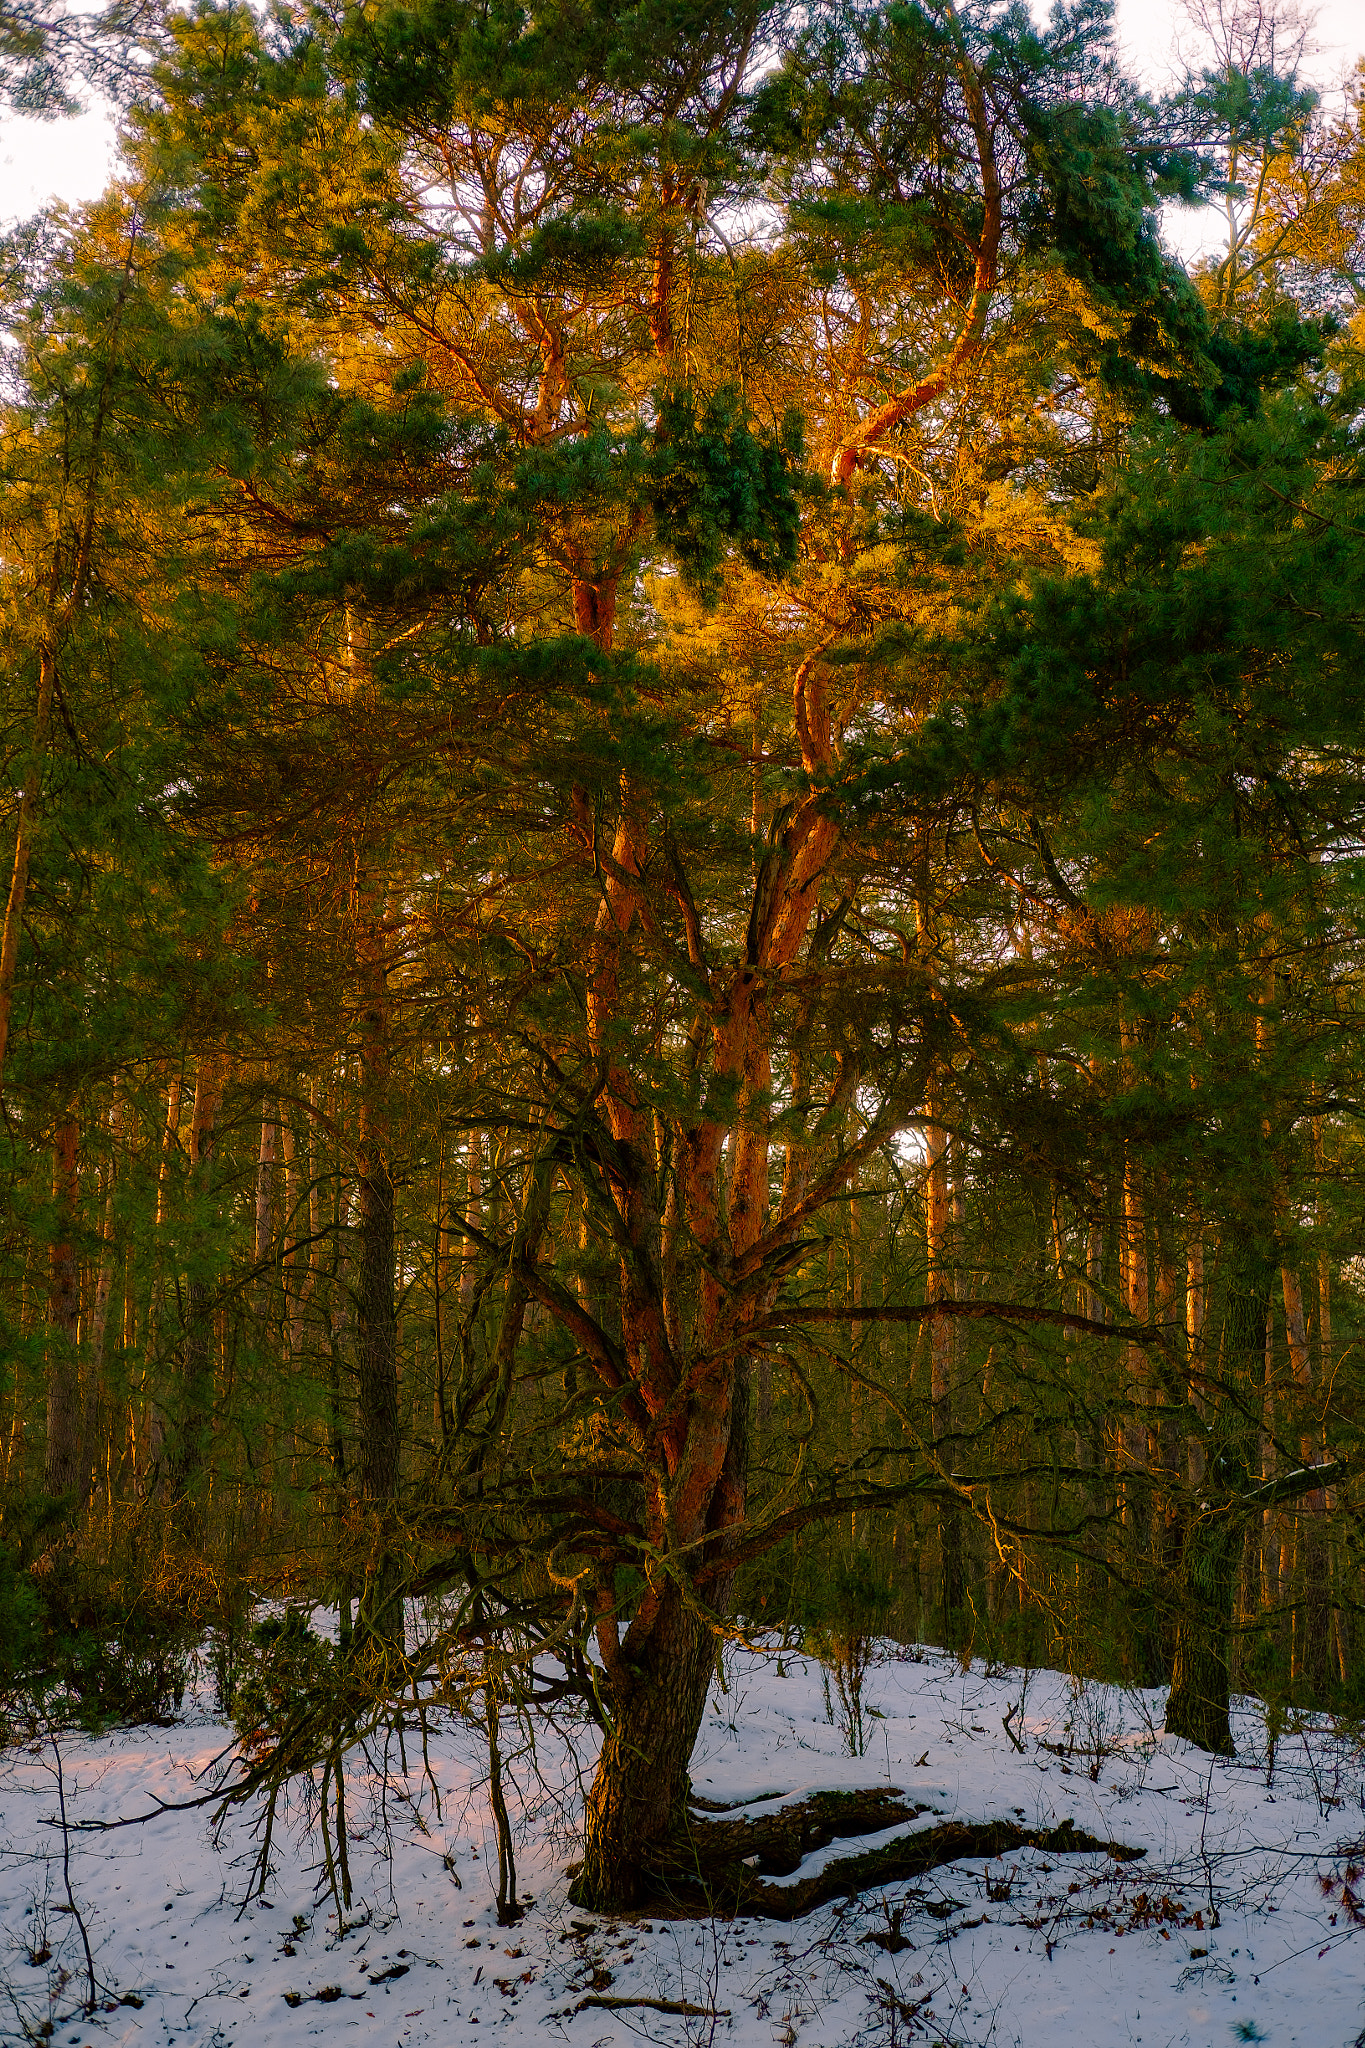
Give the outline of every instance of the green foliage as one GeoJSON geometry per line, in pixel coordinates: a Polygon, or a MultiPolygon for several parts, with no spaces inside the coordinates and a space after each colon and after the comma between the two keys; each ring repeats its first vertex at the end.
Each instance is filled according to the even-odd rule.
{"type": "Polygon", "coordinates": [[[111,1574],[98,1556],[66,1541],[49,1547],[34,1567],[25,1570],[10,1547],[0,1544],[0,1693],[28,1710],[93,1731],[116,1725],[169,1725],[180,1709],[193,1664],[199,1627],[184,1606],[161,1596],[153,1586],[111,1574]]]}
{"type": "Polygon", "coordinates": [[[849,1756],[861,1756],[866,1749],[867,1730],[862,1698],[864,1682],[893,1603],[892,1589],[864,1548],[848,1553],[836,1549],[833,1559],[805,1554],[806,1570],[794,1591],[794,1611],[800,1617],[802,1649],[823,1665],[827,1717],[834,1723],[837,1703],[838,1721],[849,1756]]]}
{"type": "Polygon", "coordinates": [[[194,1658],[197,1630],[182,1617],[139,1606],[101,1610],[92,1604],[81,1607],[69,1634],[57,1637],[54,1665],[77,1725],[93,1731],[112,1725],[171,1725],[181,1709],[194,1658]]]}
{"type": "Polygon", "coordinates": [[[777,434],[755,433],[745,419],[736,391],[724,386],[700,403],[692,390],[675,389],[658,394],[659,417],[650,469],[654,511],[659,535],[690,583],[703,591],[713,590],[727,551],[733,548],[748,567],[773,578],[786,574],[796,561],[799,532],[799,503],[791,478],[802,457],[801,420],[792,413],[777,434]]]}
{"type": "Polygon", "coordinates": [[[43,1604],[28,1572],[23,1569],[8,1544],[0,1544],[0,1706],[30,1685],[43,1667],[45,1644],[43,1604]]]}
{"type": "Polygon", "coordinates": [[[333,1649],[309,1627],[302,1610],[290,1607],[283,1616],[269,1617],[251,1627],[248,1641],[230,1674],[226,1667],[219,1681],[220,1703],[231,1718],[244,1748],[251,1752],[274,1746],[291,1721],[316,1709],[335,1685],[333,1649]]]}
{"type": "Polygon", "coordinates": [[[610,281],[618,266],[644,254],[644,242],[637,224],[621,213],[580,212],[568,218],[556,218],[539,227],[517,250],[498,250],[472,266],[472,272],[515,291],[592,289],[610,281]]]}

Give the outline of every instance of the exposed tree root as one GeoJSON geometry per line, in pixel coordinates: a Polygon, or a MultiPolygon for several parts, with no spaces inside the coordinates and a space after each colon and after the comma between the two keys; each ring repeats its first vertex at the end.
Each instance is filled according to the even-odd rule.
{"type": "Polygon", "coordinates": [[[640,1996],[636,1997],[590,1994],[580,1999],[570,2010],[573,2016],[587,2009],[599,2009],[614,2011],[642,2008],[676,2016],[716,2019],[730,2016],[730,2009],[719,2009],[701,2006],[685,2001],[640,1996]]]}
{"type": "Polygon", "coordinates": [[[796,1885],[778,1886],[766,1880],[795,1872],[805,1856],[837,1839],[876,1833],[934,1810],[887,1791],[819,1794],[766,1816],[726,1821],[693,1817],[689,1828],[656,1863],[645,1911],[662,1918],[752,1914],[783,1921],[799,1919],[830,1900],[917,1877],[932,1869],[966,1859],[993,1858],[1027,1847],[1055,1854],[1103,1854],[1125,1862],[1143,1856],[1145,1850],[1089,1836],[1067,1820],[1052,1828],[1025,1828],[1009,1821],[969,1823],[950,1821],[901,1835],[888,1844],[840,1858],[796,1885]]]}
{"type": "Polygon", "coordinates": [[[881,1788],[862,1791],[820,1793],[769,1813],[734,1819],[711,1818],[719,1810],[709,1804],[705,1819],[695,1821],[684,1843],[678,1844],[678,1867],[681,1874],[695,1873],[699,1856],[703,1874],[741,1864],[762,1878],[786,1876],[796,1871],[805,1857],[834,1840],[869,1835],[936,1810],[922,1801],[907,1800],[902,1792],[881,1788]]]}

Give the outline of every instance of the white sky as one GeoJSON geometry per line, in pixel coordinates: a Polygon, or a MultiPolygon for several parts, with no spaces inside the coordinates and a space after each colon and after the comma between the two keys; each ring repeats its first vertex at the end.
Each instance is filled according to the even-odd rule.
{"type": "MultiPolygon", "coordinates": [[[[74,203],[96,196],[106,181],[114,156],[114,129],[108,114],[93,111],[73,119],[46,123],[15,118],[0,121],[0,220],[27,216],[56,196],[74,203]]],[[[1188,38],[1177,0],[1118,0],[1117,19],[1121,42],[1136,73],[1154,88],[1170,81],[1178,42],[1188,38]]],[[[1313,82],[1330,95],[1365,51],[1365,15],[1360,0],[1322,0],[1307,11],[1316,17],[1317,53],[1305,68],[1313,82]]],[[[1198,223],[1188,218],[1169,222],[1173,237],[1188,256],[1202,239],[1198,223]]]]}

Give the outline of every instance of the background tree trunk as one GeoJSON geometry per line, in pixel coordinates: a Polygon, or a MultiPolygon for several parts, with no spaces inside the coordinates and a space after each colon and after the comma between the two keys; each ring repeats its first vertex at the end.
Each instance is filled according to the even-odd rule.
{"type": "Polygon", "coordinates": [[[370,1650],[402,1653],[404,1627],[401,1566],[394,1549],[393,1510],[399,1487],[400,1455],[395,1288],[395,1192],[389,1160],[388,1100],[391,1060],[384,921],[377,904],[367,903],[363,876],[357,883],[360,1075],[359,1132],[356,1154],[358,1186],[358,1268],[356,1289],[357,1471],[361,1501],[367,1513],[369,1552],[358,1617],[370,1650]]]}
{"type": "Polygon", "coordinates": [[[1222,1246],[1226,1296],[1217,1396],[1200,1499],[1190,1517],[1181,1558],[1172,1678],[1166,1716],[1166,1730],[1213,1754],[1234,1754],[1229,1718],[1231,1648],[1239,1570],[1245,1533],[1253,1512],[1245,1503],[1258,1466],[1258,1435],[1265,1356],[1265,1331],[1275,1264],[1273,1246],[1256,1237],[1244,1223],[1236,1234],[1230,1231],[1222,1246]]]}
{"type": "Polygon", "coordinates": [[[48,1385],[47,1390],[47,1428],[44,1473],[44,1491],[57,1498],[75,1489],[81,1471],[81,1417],[78,1360],[80,1297],[80,1268],[76,1239],[79,1185],[78,1162],[79,1125],[74,1112],[68,1112],[58,1124],[53,1147],[54,1234],[50,1252],[48,1385]]]}
{"type": "Polygon", "coordinates": [[[223,1064],[211,1054],[199,1060],[188,1145],[190,1198],[195,1210],[188,1239],[189,1265],[186,1277],[178,1416],[170,1463],[169,1486],[172,1499],[182,1504],[182,1525],[190,1532],[197,1525],[202,1505],[196,1498],[211,1435],[214,1392],[213,1345],[213,1292],[208,1271],[212,1231],[210,1209],[215,1132],[225,1078],[223,1064]]]}

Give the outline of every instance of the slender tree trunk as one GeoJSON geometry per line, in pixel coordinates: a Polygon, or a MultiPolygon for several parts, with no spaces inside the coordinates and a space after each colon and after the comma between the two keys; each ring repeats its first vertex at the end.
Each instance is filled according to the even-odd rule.
{"type": "Polygon", "coordinates": [[[46,633],[40,646],[38,698],[19,811],[11,879],[0,943],[0,1091],[3,1086],[18,959],[18,951],[54,705],[57,667],[56,647],[46,633]]]}
{"type": "MultiPolygon", "coordinates": [[[[345,1292],[336,1311],[322,1283],[325,1278],[323,1248],[324,1217],[319,1136],[314,1123],[310,1135],[310,1228],[313,1241],[312,1298],[318,1302],[328,1353],[326,1384],[326,1450],[332,1478],[337,1551],[340,1562],[338,1578],[339,1644],[344,1656],[349,1653],[353,1641],[354,1566],[346,1540],[346,1522],[350,1503],[353,1468],[342,1403],[342,1359],[349,1322],[345,1292]]],[[[334,1277],[339,1273],[351,1230],[352,1193],[337,1177],[331,1178],[331,1236],[334,1277]]],[[[333,1089],[327,1106],[334,1114],[338,1089],[333,1089]]]]}
{"type": "Polygon", "coordinates": [[[54,1141],[53,1189],[54,1235],[50,1253],[49,1317],[50,1334],[47,1394],[47,1430],[44,1473],[45,1492],[55,1497],[70,1494],[78,1483],[81,1466],[81,1422],[78,1359],[80,1295],[78,1251],[76,1241],[79,1182],[78,1165],[79,1126],[75,1114],[69,1111],[59,1123],[54,1141]]]}
{"type": "MultiPolygon", "coordinates": [[[[925,1201],[928,1268],[927,1300],[949,1299],[954,1291],[951,1264],[951,1202],[949,1182],[949,1137],[942,1120],[941,1086],[936,1075],[927,1096],[925,1201]]],[[[962,1515],[955,1502],[941,1507],[939,1521],[943,1642],[949,1647],[958,1646],[966,1615],[962,1515]]],[[[932,1435],[940,1461],[952,1466],[954,1326],[952,1317],[935,1317],[930,1327],[930,1411],[932,1435]]]]}
{"type": "Polygon", "coordinates": [[[116,1267],[115,1193],[117,1170],[117,1148],[124,1128],[124,1113],[116,1101],[109,1114],[110,1149],[100,1234],[100,1252],[87,1330],[82,1330],[85,1378],[83,1467],[86,1499],[93,1498],[98,1467],[103,1463],[108,1501],[112,1504],[113,1445],[111,1439],[112,1423],[105,1370],[108,1324],[116,1267]]]}
{"type": "MultiPolygon", "coordinates": [[[[1275,1443],[1277,1407],[1275,1330],[1273,1307],[1267,1321],[1265,1348],[1265,1381],[1260,1439],[1260,1470],[1264,1480],[1278,1477],[1278,1461],[1275,1443]]],[[[1282,1567],[1282,1531],[1280,1510],[1273,1506],[1262,1513],[1260,1534],[1261,1552],[1261,1606],[1269,1613],[1278,1606],[1281,1593],[1282,1567]]]]}
{"type": "MultiPolygon", "coordinates": [[[[1178,1520],[1176,1502],[1181,1460],[1180,1414],[1170,1393],[1170,1374],[1162,1382],[1162,1410],[1149,1437],[1149,1462],[1161,1480],[1161,1530],[1157,1556],[1165,1569],[1173,1567],[1179,1546],[1172,1550],[1172,1532],[1178,1520]]],[[[1175,1223],[1169,1189],[1162,1185],[1162,1215],[1156,1219],[1156,1275],[1155,1320],[1175,1336],[1184,1322],[1185,1303],[1174,1238],[1175,1223]]]]}
{"type": "Polygon", "coordinates": [[[167,1111],[161,1141],[157,1180],[156,1228],[159,1232],[166,1223],[171,1154],[177,1147],[183,1092],[183,1074],[178,1071],[170,1078],[167,1089],[167,1111]]]}
{"type": "MultiPolygon", "coordinates": [[[[1291,1676],[1307,1683],[1319,1699],[1326,1684],[1331,1623],[1329,1578],[1330,1563],[1325,1531],[1326,1492],[1319,1487],[1306,1494],[1297,1505],[1296,1523],[1294,1607],[1291,1638],[1291,1676]]],[[[1291,1369],[1297,1401],[1306,1424],[1312,1393],[1313,1375],[1301,1286],[1298,1274],[1286,1265],[1281,1272],[1291,1369]]],[[[1323,1457],[1321,1434],[1310,1427],[1302,1427],[1300,1453],[1305,1466],[1317,1465],[1323,1457]]]]}
{"type": "Polygon", "coordinates": [[[253,1241],[253,1261],[257,1274],[255,1288],[257,1320],[264,1330],[273,1289],[271,1271],[274,1230],[273,1223],[275,1166],[278,1143],[278,1105],[267,1095],[261,1103],[261,1126],[256,1175],[253,1241]]]}
{"type": "Polygon", "coordinates": [[[1205,1267],[1205,1245],[1201,1223],[1192,1225],[1186,1256],[1185,1335],[1190,1404],[1195,1413],[1186,1438],[1186,1485],[1191,1494],[1201,1486],[1206,1466],[1206,1426],[1211,1411],[1205,1387],[1206,1368],[1205,1349],[1207,1302],[1205,1267]]]}
{"type": "Polygon", "coordinates": [[[1208,1441],[1208,1465],[1185,1535],[1178,1586],[1179,1602],[1171,1686],[1166,1715],[1167,1730],[1214,1754],[1234,1754],[1229,1721],[1231,1653],[1239,1568],[1250,1511],[1243,1505],[1258,1464],[1258,1423],[1265,1362],[1265,1331],[1274,1267],[1273,1250],[1244,1223],[1224,1237],[1226,1298],[1219,1369],[1220,1388],[1208,1441]]]}
{"type": "MultiPolygon", "coordinates": [[[[1124,1492],[1124,1520],[1133,1561],[1140,1566],[1150,1558],[1152,1529],[1148,1418],[1145,1412],[1150,1403],[1149,1368],[1144,1345],[1125,1345],[1125,1396],[1130,1408],[1123,1427],[1124,1461],[1127,1475],[1124,1492]]],[[[1120,1247],[1121,1297],[1125,1311],[1133,1321],[1145,1324],[1149,1319],[1149,1280],[1146,1207],[1141,1162],[1133,1145],[1125,1146],[1120,1247]]]]}
{"type": "MultiPolygon", "coordinates": [[[[1334,1620],[1331,1602],[1331,1551],[1328,1539],[1328,1520],[1333,1496],[1329,1490],[1316,1488],[1304,1503],[1305,1579],[1316,1594],[1304,1616],[1303,1673],[1319,1698],[1327,1680],[1334,1620]]],[[[1330,1389],[1335,1371],[1331,1298],[1331,1263],[1327,1240],[1330,1217],[1326,1196],[1327,1181],[1325,1139],[1321,1118],[1313,1119],[1314,1166],[1317,1185],[1316,1214],[1320,1243],[1317,1265],[1318,1321],[1318,1389],[1330,1389]]],[[[1319,1414],[1311,1433],[1305,1437],[1306,1451],[1314,1463],[1326,1457],[1325,1410],[1320,1397],[1319,1414]]],[[[1342,1648],[1343,1625],[1340,1613],[1334,1618],[1338,1652],[1342,1648]]]]}
{"type": "Polygon", "coordinates": [[[213,1341],[213,1293],[208,1270],[213,1233],[209,1212],[212,1189],[212,1165],[218,1113],[225,1079],[222,1063],[210,1054],[199,1060],[188,1145],[190,1192],[195,1211],[189,1233],[182,1348],[179,1413],[169,1472],[171,1497],[184,1504],[181,1523],[189,1531],[197,1525],[202,1503],[197,1497],[206,1464],[211,1433],[214,1390],[213,1341]]]}
{"type": "MultiPolygon", "coordinates": [[[[326,1229],[323,1194],[323,1159],[321,1139],[316,1118],[310,1117],[308,1127],[308,1229],[309,1241],[306,1270],[298,1312],[298,1349],[302,1343],[305,1313],[321,1294],[327,1260],[326,1229]]],[[[322,1106],[326,1092],[322,1079],[315,1075],[310,1084],[309,1097],[312,1108],[316,1110],[322,1106]]],[[[334,1257],[338,1240],[333,1238],[334,1257]]]]}
{"type": "Polygon", "coordinates": [[[294,1123],[286,1116],[281,1127],[281,1147],[285,1176],[285,1218],[281,1257],[285,1296],[284,1342],[288,1359],[297,1360],[302,1347],[302,1322],[306,1300],[308,1265],[308,1248],[303,1241],[307,1235],[307,1183],[305,1176],[306,1153],[300,1145],[294,1123]]]}
{"type": "MultiPolygon", "coordinates": [[[[138,1392],[132,1399],[142,1407],[141,1442],[132,1449],[133,1474],[140,1480],[148,1473],[162,1472],[161,1460],[166,1438],[165,1388],[161,1382],[160,1349],[165,1283],[165,1235],[172,1197],[173,1157],[180,1155],[179,1129],[184,1090],[183,1071],[177,1070],[168,1081],[166,1116],[162,1132],[158,1168],[153,1254],[146,1296],[138,1392]]],[[[125,1352],[131,1359],[135,1349],[130,1331],[125,1338],[125,1352]]],[[[132,1302],[132,1320],[137,1321],[137,1301],[132,1302]]]]}
{"type": "MultiPolygon", "coordinates": [[[[469,1133],[466,1157],[466,1219],[476,1228],[481,1228],[484,1221],[483,1174],[484,1141],[482,1132],[476,1129],[469,1133]]],[[[478,1247],[472,1238],[466,1237],[462,1245],[458,1291],[459,1312],[462,1318],[468,1315],[474,1300],[478,1266],[478,1247]]]]}
{"type": "Polygon", "coordinates": [[[394,1546],[393,1511],[399,1489],[400,1455],[395,1288],[395,1192],[389,1160],[388,1094],[391,1069],[385,930],[378,903],[367,901],[363,877],[357,883],[360,1070],[359,1138],[356,1150],[358,1193],[358,1267],[356,1291],[357,1471],[361,1501],[368,1514],[370,1551],[358,1618],[369,1648],[386,1656],[403,1648],[402,1573],[394,1546]]]}
{"type": "MultiPolygon", "coordinates": [[[[945,1126],[942,1077],[936,1068],[930,1075],[925,1097],[925,1218],[927,1273],[926,1300],[950,1299],[954,1291],[951,1254],[951,1199],[949,1175],[949,1134],[945,1126]]],[[[940,1508],[941,1632],[945,1646],[957,1647],[962,1634],[966,1611],[962,1513],[956,1502],[948,1501],[940,1508]]],[[[938,1459],[952,1463],[955,1332],[954,1320],[935,1317],[930,1326],[930,1425],[938,1459]]],[[[931,904],[929,852],[922,844],[917,865],[915,910],[917,955],[927,977],[937,981],[936,941],[931,904]]]]}

